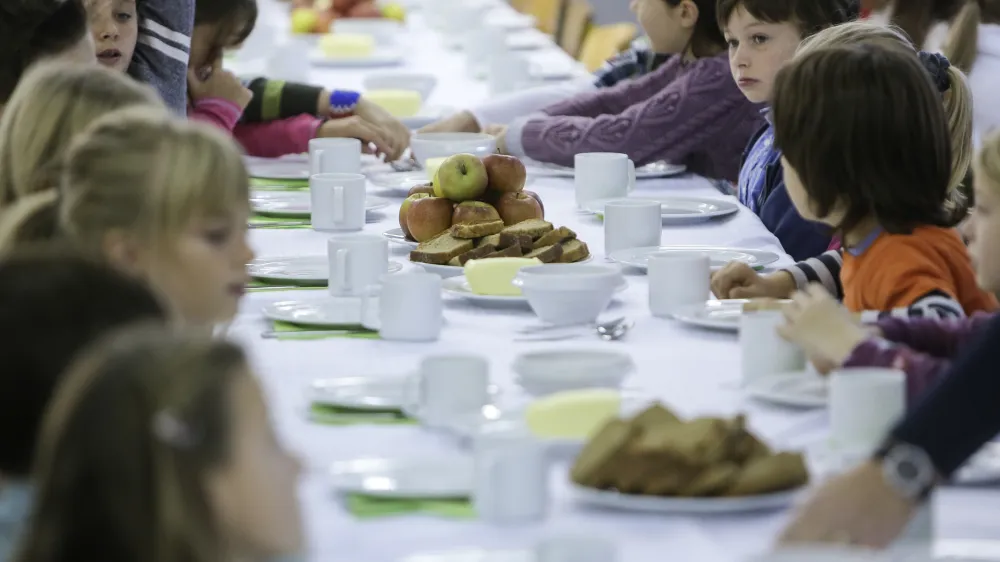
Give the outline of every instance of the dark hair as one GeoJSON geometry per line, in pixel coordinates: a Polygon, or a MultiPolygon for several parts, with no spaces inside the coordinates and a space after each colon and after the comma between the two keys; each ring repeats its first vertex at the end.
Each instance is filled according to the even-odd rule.
{"type": "Polygon", "coordinates": [[[149,289],[139,282],[96,262],[63,248],[48,245],[23,249],[0,261],[0,325],[7,326],[5,340],[0,350],[0,475],[22,477],[29,475],[42,415],[59,380],[78,352],[110,329],[141,319],[165,319],[164,311],[149,289]]]}
{"type": "Polygon", "coordinates": [[[0,5],[0,103],[6,103],[27,68],[34,62],[43,57],[60,53],[75,45],[89,32],[86,13],[82,0],[4,0],[0,5]]]}
{"type": "MultiPolygon", "coordinates": [[[[726,44],[725,38],[716,22],[716,0],[692,0],[698,8],[699,13],[691,42],[692,53],[697,57],[704,56],[701,50],[706,47],[721,47],[725,48],[726,44]]],[[[665,0],[667,4],[673,7],[679,6],[682,0],[665,0]]],[[[714,48],[710,51],[714,53],[714,48]]]]}
{"type": "Polygon", "coordinates": [[[732,14],[739,8],[746,10],[750,15],[759,20],[770,23],[791,22],[798,26],[803,37],[807,37],[825,28],[858,19],[860,11],[860,0],[718,0],[717,11],[717,24],[721,29],[725,29],[732,14]]]}
{"type": "Polygon", "coordinates": [[[779,71],[775,81],[772,106],[775,143],[801,180],[813,211],[822,219],[843,204],[844,218],[834,227],[844,233],[871,216],[889,233],[909,233],[916,225],[949,225],[945,209],[952,166],[949,129],[937,89],[915,54],[896,47],[868,44],[822,48],[798,57],[779,71]]]}
{"type": "Polygon", "coordinates": [[[256,0],[213,0],[196,2],[195,11],[195,25],[211,24],[219,26],[215,42],[210,52],[212,60],[220,56],[223,49],[236,46],[244,42],[254,29],[258,15],[258,9],[256,0]]]}

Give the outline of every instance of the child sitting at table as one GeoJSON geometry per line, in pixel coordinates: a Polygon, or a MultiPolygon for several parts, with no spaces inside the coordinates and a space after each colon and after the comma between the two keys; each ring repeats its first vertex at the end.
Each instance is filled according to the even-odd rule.
{"type": "Polygon", "coordinates": [[[223,561],[266,562],[301,552],[305,537],[295,488],[303,466],[282,444],[274,429],[263,392],[242,350],[232,343],[154,329],[136,328],[115,334],[75,362],[53,400],[41,432],[35,471],[38,494],[15,562],[152,561],[219,562],[223,561]]]}
{"type": "Polygon", "coordinates": [[[164,321],[165,313],[149,289],[137,281],[74,252],[49,246],[26,249],[0,260],[0,322],[8,328],[0,354],[0,407],[4,421],[0,426],[0,562],[8,562],[14,545],[23,531],[33,497],[31,472],[42,416],[65,370],[80,350],[110,330],[139,320],[164,321]]]}
{"type": "Polygon", "coordinates": [[[831,225],[840,235],[845,245],[840,279],[844,304],[850,312],[877,312],[906,307],[920,308],[929,316],[956,317],[997,308],[997,299],[977,286],[967,250],[951,225],[945,207],[952,162],[947,122],[936,87],[917,56],[905,49],[873,44],[821,48],[798,57],[776,77],[773,106],[776,145],[783,151],[784,175],[789,195],[802,216],[831,225]]]}
{"type": "Polygon", "coordinates": [[[575,154],[585,152],[625,152],[638,166],[661,160],[686,165],[691,172],[713,178],[736,180],[740,154],[746,142],[762,121],[757,106],[742,95],[729,76],[725,41],[717,25],[715,0],[637,0],[636,12],[657,52],[675,54],[652,73],[614,86],[582,94],[546,108],[543,112],[518,118],[506,127],[488,127],[486,131],[497,134],[499,150],[513,155],[572,167],[575,154]]]}
{"type": "Polygon", "coordinates": [[[94,48],[87,26],[87,17],[81,0],[17,0],[4,2],[0,7],[0,113],[2,113],[22,76],[34,63],[49,59],[60,59],[83,64],[94,63],[94,48]]]}
{"type": "MultiPolygon", "coordinates": [[[[980,334],[995,314],[977,312],[968,318],[943,321],[931,318],[883,318],[872,327],[862,327],[842,308],[822,286],[814,285],[794,295],[792,304],[786,308],[787,324],[780,330],[783,335],[806,350],[815,361],[830,368],[875,366],[896,368],[906,372],[907,392],[911,405],[927,391],[935,386],[947,372],[952,360],[965,350],[980,334]]],[[[970,252],[976,267],[978,286],[987,291],[1000,293],[1000,155],[1000,132],[995,132],[985,142],[974,164],[975,213],[971,217],[969,226],[970,252]]]]}
{"type": "Polygon", "coordinates": [[[0,217],[0,251],[9,249],[30,239],[63,237],[86,252],[101,256],[111,264],[148,282],[168,304],[175,318],[186,326],[207,327],[233,319],[247,282],[246,265],[254,256],[247,242],[247,223],[249,215],[248,179],[242,158],[232,141],[207,125],[173,119],[160,108],[135,107],[113,112],[96,121],[72,143],[62,163],[57,187],[21,198],[0,217]]]}
{"type": "Polygon", "coordinates": [[[137,105],[162,108],[162,103],[152,89],[120,74],[97,67],[61,62],[50,62],[38,66],[27,73],[9,100],[8,110],[0,120],[0,212],[20,197],[52,188],[57,184],[56,164],[77,134],[98,118],[116,109],[137,105]]]}

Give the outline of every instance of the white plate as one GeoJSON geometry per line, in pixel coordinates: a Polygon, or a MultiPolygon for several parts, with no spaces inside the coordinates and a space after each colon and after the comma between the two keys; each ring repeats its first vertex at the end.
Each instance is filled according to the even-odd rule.
{"type": "Polygon", "coordinates": [[[774,252],[749,249],[701,246],[661,246],[657,247],[644,247],[621,250],[613,252],[608,256],[610,260],[624,265],[646,270],[650,254],[707,254],[710,259],[710,266],[714,269],[720,268],[732,261],[741,261],[752,267],[762,267],[778,261],[780,257],[774,252]]]}
{"type": "MultiPolygon", "coordinates": [[[[646,179],[659,178],[679,175],[686,171],[686,166],[661,162],[655,162],[636,168],[636,179],[646,179]]],[[[529,176],[554,177],[559,177],[572,178],[574,175],[574,168],[562,166],[550,163],[544,163],[531,161],[525,163],[527,170],[529,176]]]]}
{"type": "Polygon", "coordinates": [[[641,200],[658,201],[661,205],[662,224],[671,224],[701,222],[738,213],[739,205],[734,202],[721,199],[686,197],[673,197],[636,195],[630,198],[624,198],[602,199],[589,202],[583,207],[584,211],[593,214],[603,215],[607,204],[611,202],[634,200],[641,200]]]}
{"type": "MultiPolygon", "coordinates": [[[[255,189],[251,191],[250,200],[253,212],[261,215],[294,218],[309,218],[311,211],[311,196],[309,190],[277,190],[255,189]]],[[[366,199],[366,211],[371,212],[388,206],[390,202],[388,200],[368,195],[366,199]]]]}
{"type": "Polygon", "coordinates": [[[400,245],[406,246],[412,248],[416,248],[419,244],[418,242],[408,239],[403,232],[401,228],[394,228],[384,232],[383,235],[389,242],[400,245]]]}
{"type": "Polygon", "coordinates": [[[253,178],[261,179],[286,180],[309,180],[309,166],[308,161],[303,162],[298,159],[256,159],[247,162],[248,170],[248,175],[253,178]]]}
{"type": "Polygon", "coordinates": [[[403,61],[403,53],[395,48],[377,46],[371,56],[367,57],[328,57],[319,49],[313,50],[310,54],[310,61],[313,65],[323,67],[364,68],[400,65],[403,61]]]}
{"type": "Polygon", "coordinates": [[[986,444],[964,465],[956,472],[954,480],[957,484],[978,486],[1000,482],[1000,442],[991,442],[986,444]]]}
{"type": "Polygon", "coordinates": [[[407,392],[408,376],[388,375],[380,376],[348,377],[316,380],[310,385],[309,398],[312,403],[341,407],[361,411],[402,411],[407,392]]]}
{"type": "MultiPolygon", "coordinates": [[[[411,261],[411,263],[422,267],[427,271],[438,275],[445,279],[462,275],[464,271],[464,267],[458,266],[431,264],[411,261]]],[[[590,261],[593,259],[593,255],[589,255],[588,257],[575,263],[582,264],[590,261]]]]}
{"type": "Polygon", "coordinates": [[[418,129],[445,118],[454,113],[455,108],[447,106],[423,106],[417,115],[409,117],[400,118],[401,122],[410,129],[418,129]]]}
{"type": "Polygon", "coordinates": [[[802,488],[769,494],[743,497],[679,498],[625,494],[610,490],[600,490],[581,486],[570,482],[570,487],[575,497],[583,503],[610,509],[625,511],[695,515],[700,514],[716,514],[753,512],[779,510],[791,506],[802,488]]]}
{"type": "MultiPolygon", "coordinates": [[[[324,286],[328,284],[329,276],[328,257],[324,255],[314,255],[310,256],[298,256],[275,258],[259,258],[248,264],[248,272],[251,277],[270,282],[286,282],[290,284],[309,286],[324,286]]],[[[388,273],[394,273],[402,270],[402,264],[391,259],[388,264],[388,273]]]]}
{"type": "Polygon", "coordinates": [[[805,409],[826,408],[828,399],[828,386],[826,377],[806,371],[782,373],[767,376],[751,382],[744,387],[747,395],[758,400],[782,406],[805,409]]]}
{"type": "Polygon", "coordinates": [[[685,324],[715,330],[734,332],[738,332],[743,305],[750,301],[743,299],[708,300],[705,303],[678,308],[672,315],[673,319],[685,324]]]}
{"type": "Polygon", "coordinates": [[[331,483],[336,491],[343,493],[354,493],[383,498],[432,499],[469,498],[472,492],[474,472],[472,459],[467,457],[447,456],[436,456],[423,458],[399,459],[362,459],[334,463],[330,470],[331,483]]]}
{"type": "MultiPolygon", "coordinates": [[[[511,305],[509,304],[527,305],[527,299],[522,295],[513,296],[491,295],[482,295],[474,293],[471,289],[466,278],[463,275],[444,279],[442,286],[445,293],[454,296],[463,298],[472,302],[487,305],[496,304],[511,305]]],[[[628,281],[622,278],[622,282],[615,290],[616,294],[628,288],[628,281]]]]}
{"type": "Polygon", "coordinates": [[[331,297],[306,301],[283,301],[266,304],[262,310],[265,317],[272,320],[307,326],[352,329],[362,327],[362,299],[358,297],[331,297]]]}
{"type": "Polygon", "coordinates": [[[405,196],[410,189],[417,186],[427,185],[431,182],[427,177],[427,172],[422,170],[417,171],[397,172],[390,172],[373,174],[368,177],[368,181],[374,186],[388,190],[400,196],[405,196]]]}

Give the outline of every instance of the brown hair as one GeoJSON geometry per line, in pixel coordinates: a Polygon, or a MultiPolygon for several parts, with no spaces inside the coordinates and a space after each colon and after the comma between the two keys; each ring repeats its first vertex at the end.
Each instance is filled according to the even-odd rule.
{"type": "Polygon", "coordinates": [[[909,233],[916,225],[949,225],[944,207],[952,165],[948,128],[940,98],[925,69],[912,53],[883,45],[863,44],[820,49],[798,57],[779,71],[775,83],[772,109],[775,143],[801,180],[813,212],[822,219],[839,210],[844,215],[834,227],[843,234],[872,217],[889,233],[909,233]]]}
{"type": "Polygon", "coordinates": [[[718,0],[717,11],[718,25],[721,29],[725,29],[731,16],[736,10],[741,8],[757,19],[769,23],[793,22],[799,29],[804,38],[827,27],[854,20],[859,16],[860,0],[718,0]]]}
{"type": "Polygon", "coordinates": [[[86,11],[81,0],[4,0],[0,5],[0,105],[5,104],[12,94],[24,73],[31,64],[42,58],[68,50],[84,38],[88,32],[86,11]]]}
{"type": "MultiPolygon", "coordinates": [[[[253,31],[258,15],[258,9],[256,0],[215,0],[195,3],[195,25],[217,25],[217,32],[209,49],[209,62],[213,61],[220,57],[224,49],[237,46],[245,41],[253,31]]],[[[201,64],[206,61],[191,61],[196,64],[201,64]]]]}
{"type": "Polygon", "coordinates": [[[893,25],[900,27],[918,48],[922,47],[932,26],[939,21],[952,22],[951,31],[943,49],[948,58],[965,72],[969,71],[975,58],[979,22],[984,12],[989,17],[1000,17],[1000,4],[993,0],[896,0],[892,3],[890,20],[893,25]]]}
{"type": "Polygon", "coordinates": [[[231,388],[237,377],[247,376],[245,354],[234,344],[147,328],[133,329],[114,334],[74,364],[55,397],[42,429],[35,473],[38,494],[22,545],[15,559],[22,562],[69,562],[79,560],[100,560],[104,562],[217,562],[225,558],[217,521],[207,499],[204,480],[208,472],[226,462],[230,453],[231,388]]]}

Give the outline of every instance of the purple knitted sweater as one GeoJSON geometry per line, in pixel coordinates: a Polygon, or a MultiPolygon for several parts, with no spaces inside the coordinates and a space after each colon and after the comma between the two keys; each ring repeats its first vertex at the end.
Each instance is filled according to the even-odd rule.
{"type": "Polygon", "coordinates": [[[508,128],[508,150],[515,155],[572,167],[575,154],[587,152],[625,152],[638,166],[660,160],[686,165],[695,174],[735,181],[738,177],[741,155],[749,139],[765,123],[759,106],[748,101],[735,84],[729,69],[728,56],[725,52],[715,56],[686,62],[675,56],[651,74],[610,87],[583,93],[546,108],[543,115],[535,115],[517,120],[508,128]]]}
{"type": "Polygon", "coordinates": [[[974,340],[974,336],[984,330],[994,314],[975,313],[971,317],[951,320],[944,320],[924,318],[886,318],[877,322],[876,326],[882,330],[883,337],[866,340],[857,346],[844,363],[844,367],[887,367],[900,369],[905,372],[908,401],[911,406],[921,396],[936,385],[945,375],[953,360],[974,340]]]}

